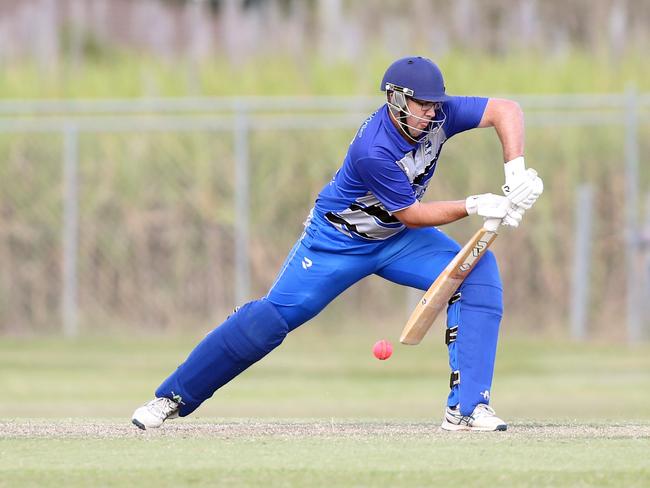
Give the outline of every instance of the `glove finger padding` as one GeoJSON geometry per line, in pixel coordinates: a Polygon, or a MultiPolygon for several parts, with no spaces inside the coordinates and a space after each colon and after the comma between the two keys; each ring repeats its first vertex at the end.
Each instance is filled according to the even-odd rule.
{"type": "Polygon", "coordinates": [[[534,187],[533,190],[528,197],[516,205],[525,209],[525,210],[530,209],[537,200],[541,195],[543,191],[543,183],[541,179],[537,177],[533,183],[534,187]]]}
{"type": "Polygon", "coordinates": [[[535,200],[543,193],[544,187],[542,179],[538,175],[534,169],[531,168],[526,171],[529,177],[532,182],[531,186],[532,190],[532,195],[535,195],[535,200]]]}
{"type": "Polygon", "coordinates": [[[502,221],[502,225],[510,226],[516,228],[521,221],[525,212],[525,209],[511,205],[507,212],[507,214],[502,221]]]}
{"type": "Polygon", "coordinates": [[[504,193],[513,204],[527,209],[531,207],[543,192],[543,183],[534,169],[528,169],[526,172],[527,177],[522,179],[516,187],[512,188],[506,184],[502,188],[504,193]]]}
{"type": "Polygon", "coordinates": [[[501,224],[502,225],[511,227],[515,228],[519,226],[519,221],[507,215],[507,216],[502,219],[501,224]]]}
{"type": "Polygon", "coordinates": [[[504,194],[512,203],[516,205],[520,205],[526,201],[533,196],[535,189],[533,186],[533,182],[529,180],[522,180],[518,186],[514,188],[511,188],[505,185],[502,187],[504,194]]]}

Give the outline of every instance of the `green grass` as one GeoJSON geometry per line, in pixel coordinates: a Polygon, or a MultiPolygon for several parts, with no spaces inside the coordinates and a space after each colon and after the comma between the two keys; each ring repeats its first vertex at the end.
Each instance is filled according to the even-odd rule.
{"type": "MultiPolygon", "coordinates": [[[[126,52],[115,51],[109,56],[85,59],[80,63],[72,65],[65,59],[53,69],[47,70],[28,59],[10,63],[4,67],[0,83],[0,98],[87,98],[197,96],[298,95],[371,95],[377,93],[379,82],[387,66],[395,59],[387,52],[365,53],[363,60],[326,62],[315,54],[307,54],[299,62],[281,53],[234,64],[224,57],[215,57],[197,65],[181,60],[169,60],[126,52]]],[[[644,61],[645,51],[632,49],[614,63],[606,56],[597,56],[577,49],[560,56],[549,56],[547,52],[521,52],[503,56],[492,56],[477,52],[454,51],[435,59],[443,70],[449,92],[454,94],[473,93],[578,93],[621,92],[627,83],[634,83],[640,91],[650,89],[650,69],[644,61]]]]}
{"type": "Polygon", "coordinates": [[[517,486],[647,486],[650,481],[650,410],[650,348],[619,345],[588,345],[506,338],[501,342],[493,391],[493,405],[511,424],[507,433],[469,435],[443,433],[436,430],[447,391],[446,351],[436,331],[418,347],[396,345],[393,357],[381,363],[371,356],[371,346],[381,335],[391,338],[396,334],[365,329],[347,333],[320,320],[292,334],[281,348],[220,391],[190,418],[173,421],[159,431],[141,432],[127,424],[133,408],[150,397],[153,389],[187,354],[197,338],[87,338],[69,342],[52,338],[3,338],[0,342],[0,388],[3,398],[0,409],[0,486],[294,486],[517,486]]]}
{"type": "Polygon", "coordinates": [[[302,438],[252,437],[232,439],[197,438],[117,439],[0,439],[0,486],[240,486],[405,486],[436,486],[443,483],[455,486],[646,486],[650,479],[647,454],[650,443],[648,439],[566,439],[532,440],[493,436],[450,436],[442,438],[425,434],[417,437],[385,438],[302,438]]]}
{"type": "MultiPolygon", "coordinates": [[[[221,390],[196,413],[200,416],[215,417],[368,418],[426,419],[439,416],[448,391],[448,370],[446,349],[436,330],[419,347],[396,345],[393,357],[382,363],[371,356],[372,344],[382,335],[396,342],[397,331],[375,332],[366,328],[347,333],[320,318],[291,334],[281,347],[221,390]]],[[[151,396],[155,388],[186,356],[201,335],[183,338],[87,338],[69,342],[57,339],[27,339],[5,338],[0,341],[0,391],[12,402],[0,402],[0,418],[23,417],[127,417],[135,406],[151,396]]],[[[650,410],[639,407],[650,404],[650,349],[647,345],[633,348],[618,344],[591,345],[514,339],[506,336],[500,345],[493,388],[493,404],[506,418],[527,420],[568,419],[650,420],[650,410]]]]}

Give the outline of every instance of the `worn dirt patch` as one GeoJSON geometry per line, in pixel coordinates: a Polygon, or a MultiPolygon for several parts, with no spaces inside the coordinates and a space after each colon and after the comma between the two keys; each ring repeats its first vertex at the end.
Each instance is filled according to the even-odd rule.
{"type": "Polygon", "coordinates": [[[426,422],[354,421],[320,420],[259,420],[253,419],[239,420],[225,419],[178,420],[168,421],[161,429],[141,431],[127,421],[103,419],[12,419],[0,421],[0,438],[180,438],[203,437],[222,439],[239,439],[267,437],[290,438],[326,438],[341,437],[364,438],[410,438],[414,437],[449,438],[474,438],[478,435],[494,436],[502,440],[522,438],[542,440],[575,439],[585,438],[620,439],[650,438],[650,424],[640,423],[568,423],[564,424],[544,423],[511,423],[507,432],[483,433],[453,433],[442,431],[437,424],[426,422]]]}

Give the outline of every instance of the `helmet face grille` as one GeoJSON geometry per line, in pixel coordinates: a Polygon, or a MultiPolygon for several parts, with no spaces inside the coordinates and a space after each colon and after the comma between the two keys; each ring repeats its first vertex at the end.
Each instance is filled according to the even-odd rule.
{"type": "Polygon", "coordinates": [[[406,102],[406,96],[400,92],[396,91],[389,94],[387,104],[395,120],[406,137],[415,143],[421,143],[429,136],[433,136],[441,130],[446,120],[446,114],[442,103],[437,104],[434,118],[430,120],[414,114],[410,111],[406,102]],[[408,124],[408,116],[418,121],[425,121],[429,122],[428,126],[424,129],[408,124]],[[415,136],[412,135],[411,131],[420,132],[415,136]]]}

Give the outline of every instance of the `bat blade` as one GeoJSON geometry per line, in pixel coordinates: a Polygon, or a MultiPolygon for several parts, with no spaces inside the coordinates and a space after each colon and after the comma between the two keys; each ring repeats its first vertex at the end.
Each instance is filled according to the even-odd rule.
{"type": "Polygon", "coordinates": [[[416,306],[409,319],[404,327],[400,339],[400,343],[408,345],[415,345],[419,344],[428,331],[441,310],[446,306],[452,296],[484,254],[497,236],[496,229],[490,231],[484,227],[477,231],[474,235],[447,266],[430,287],[416,306]]]}

